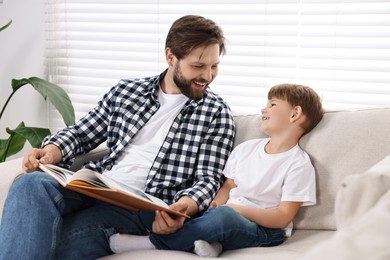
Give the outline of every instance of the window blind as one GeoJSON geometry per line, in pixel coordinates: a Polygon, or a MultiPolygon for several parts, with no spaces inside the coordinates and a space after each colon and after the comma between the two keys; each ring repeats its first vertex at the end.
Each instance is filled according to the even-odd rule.
{"type": "MultiPolygon", "coordinates": [[[[326,109],[355,108],[390,105],[390,4],[389,0],[375,1],[349,0],[250,0],[232,1],[200,0],[194,1],[164,0],[140,0],[136,1],[116,0],[45,0],[45,16],[47,36],[46,64],[48,79],[64,88],[69,93],[78,119],[97,104],[97,100],[121,79],[157,75],[167,67],[164,55],[165,37],[173,21],[186,14],[198,14],[213,20],[223,28],[227,42],[227,54],[222,57],[218,76],[210,87],[225,99],[234,111],[258,112],[266,104],[268,88],[281,83],[296,83],[310,86],[321,95],[326,109]]],[[[53,129],[63,128],[63,122],[54,109],[50,111],[49,125],[53,129]]]]}

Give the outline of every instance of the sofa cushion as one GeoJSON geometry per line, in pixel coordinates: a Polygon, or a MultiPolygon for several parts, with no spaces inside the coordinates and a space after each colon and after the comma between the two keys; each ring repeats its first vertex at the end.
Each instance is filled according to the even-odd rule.
{"type": "MultiPolygon", "coordinates": [[[[334,111],[327,111],[318,125],[309,133],[301,138],[300,145],[309,155],[316,170],[317,194],[317,205],[308,207],[302,207],[298,213],[294,221],[294,227],[297,229],[317,229],[336,230],[334,211],[335,198],[338,189],[345,176],[352,174],[357,174],[365,171],[390,154],[390,140],[389,136],[390,116],[390,108],[375,108],[373,109],[334,111]]],[[[261,124],[261,115],[235,115],[235,120],[237,128],[235,144],[236,145],[246,140],[265,136],[260,128],[261,124]]]]}
{"type": "Polygon", "coordinates": [[[328,240],[315,246],[307,253],[303,259],[308,260],[316,259],[321,260],[335,259],[339,260],[360,259],[381,260],[390,259],[390,249],[389,245],[390,235],[390,227],[389,223],[390,215],[390,190],[384,194],[376,204],[361,215],[356,216],[349,225],[335,232],[335,235],[328,240]]]}
{"type": "Polygon", "coordinates": [[[355,225],[354,223],[364,214],[372,208],[380,199],[384,194],[390,190],[390,155],[363,174],[348,175],[343,181],[336,196],[335,207],[335,213],[337,228],[339,230],[346,228],[351,225],[355,225]]]}
{"type": "Polygon", "coordinates": [[[388,222],[390,218],[390,155],[364,173],[347,176],[343,181],[337,194],[335,205],[335,212],[338,231],[330,239],[323,242],[314,247],[306,254],[304,259],[337,259],[339,260],[356,259],[358,255],[360,259],[390,259],[390,249],[388,245],[390,237],[390,226],[388,222]]]}

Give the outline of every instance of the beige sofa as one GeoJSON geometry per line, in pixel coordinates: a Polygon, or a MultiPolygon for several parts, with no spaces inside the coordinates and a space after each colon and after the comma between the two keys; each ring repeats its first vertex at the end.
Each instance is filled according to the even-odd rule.
{"type": "MultiPolygon", "coordinates": [[[[332,257],[336,259],[390,259],[390,250],[388,246],[390,239],[389,220],[390,222],[390,195],[388,191],[390,187],[390,107],[369,109],[344,111],[330,111],[326,112],[323,119],[315,129],[301,139],[300,144],[302,148],[308,152],[316,169],[317,185],[317,205],[301,208],[294,222],[294,231],[292,237],[285,243],[279,246],[271,248],[249,248],[223,252],[221,258],[248,259],[328,259],[332,257]]],[[[264,136],[260,129],[261,119],[260,115],[236,115],[235,119],[237,128],[236,145],[246,140],[264,136]]],[[[105,258],[110,259],[180,259],[197,258],[195,254],[175,251],[151,250],[142,250],[113,255],[105,258]]],[[[2,209],[7,192],[15,176],[21,173],[21,159],[16,159],[0,164],[0,214],[2,209]]],[[[106,152],[103,147],[87,155],[88,159],[99,157],[106,152]]],[[[77,169],[86,157],[79,157],[73,167],[77,169]]]]}

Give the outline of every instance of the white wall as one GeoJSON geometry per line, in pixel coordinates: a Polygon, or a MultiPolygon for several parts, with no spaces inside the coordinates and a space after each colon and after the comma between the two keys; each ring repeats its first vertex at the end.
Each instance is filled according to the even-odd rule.
{"type": "MultiPolygon", "coordinates": [[[[12,91],[11,82],[12,78],[28,78],[33,76],[44,77],[44,5],[43,0],[4,0],[0,2],[0,27],[4,26],[9,20],[13,21],[10,27],[0,33],[0,111],[6,100],[12,91]]],[[[22,121],[31,126],[47,127],[47,120],[46,103],[42,97],[33,89],[31,85],[26,85],[19,89],[13,97],[0,121],[0,138],[4,139],[8,136],[5,131],[5,127],[14,128],[22,121]]],[[[30,148],[27,144],[21,155],[30,148]]]]}

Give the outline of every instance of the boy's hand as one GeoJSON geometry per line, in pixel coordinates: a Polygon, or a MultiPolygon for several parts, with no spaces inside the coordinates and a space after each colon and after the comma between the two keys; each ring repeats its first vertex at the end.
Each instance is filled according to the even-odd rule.
{"type": "Polygon", "coordinates": [[[214,200],[210,203],[210,207],[214,207],[215,208],[221,205],[217,205],[219,204],[214,200]]]}
{"type": "MultiPolygon", "coordinates": [[[[156,214],[155,219],[152,225],[152,231],[157,234],[163,235],[170,234],[175,232],[183,226],[185,219],[185,217],[178,217],[180,216],[171,217],[167,212],[161,211],[156,211],[156,214]]],[[[188,206],[187,204],[181,202],[177,202],[177,203],[172,204],[169,208],[173,210],[181,212],[186,213],[188,206]]]]}

